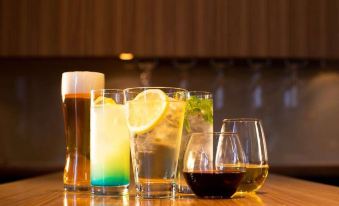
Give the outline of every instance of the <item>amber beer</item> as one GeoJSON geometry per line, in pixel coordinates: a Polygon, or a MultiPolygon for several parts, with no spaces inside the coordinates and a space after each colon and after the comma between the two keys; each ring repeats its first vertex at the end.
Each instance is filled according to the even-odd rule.
{"type": "Polygon", "coordinates": [[[95,72],[65,72],[62,76],[62,94],[63,108],[66,142],[66,161],[64,171],[64,186],[65,190],[73,191],[82,190],[88,190],[90,187],[90,146],[89,148],[90,140],[90,89],[104,89],[104,74],[95,72]]]}

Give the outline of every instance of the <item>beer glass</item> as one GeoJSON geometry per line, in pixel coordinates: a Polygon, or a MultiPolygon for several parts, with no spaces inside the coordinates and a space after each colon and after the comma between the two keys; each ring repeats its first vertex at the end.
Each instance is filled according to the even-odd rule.
{"type": "Polygon", "coordinates": [[[241,143],[245,153],[246,159],[246,173],[237,191],[240,195],[243,193],[253,192],[261,188],[268,175],[268,161],[266,143],[265,137],[262,125],[260,119],[248,118],[237,118],[233,119],[224,119],[221,131],[224,132],[234,132],[238,133],[241,143]]]}
{"type": "Polygon", "coordinates": [[[91,108],[90,153],[91,161],[90,165],[91,171],[91,188],[93,194],[104,195],[119,196],[128,194],[128,188],[130,181],[130,155],[129,132],[126,120],[123,91],[115,89],[105,89],[101,90],[92,90],[91,95],[91,108]]]}
{"type": "Polygon", "coordinates": [[[131,134],[130,139],[132,160],[137,196],[145,198],[172,198],[175,194],[175,186],[174,181],[176,173],[182,132],[186,103],[187,90],[178,88],[130,88],[124,90],[127,112],[127,120],[131,134]]]}
{"type": "Polygon", "coordinates": [[[61,84],[62,102],[66,141],[66,162],[65,164],[63,181],[65,190],[71,191],[84,190],[89,190],[90,186],[90,146],[89,148],[90,140],[90,89],[104,89],[104,74],[95,72],[84,72],[78,71],[76,72],[66,72],[62,74],[62,86],[61,84]]]}
{"type": "Polygon", "coordinates": [[[187,194],[192,193],[185,180],[182,173],[183,159],[184,153],[191,134],[199,132],[213,132],[213,100],[211,92],[199,91],[189,91],[188,94],[187,104],[182,137],[180,149],[178,167],[176,179],[177,188],[179,193],[183,193],[187,194]]]}
{"type": "Polygon", "coordinates": [[[217,133],[192,133],[186,149],[184,157],[183,174],[187,183],[195,194],[200,197],[207,198],[231,198],[236,191],[245,173],[245,158],[243,150],[237,134],[235,133],[227,133],[219,132],[217,133]]]}

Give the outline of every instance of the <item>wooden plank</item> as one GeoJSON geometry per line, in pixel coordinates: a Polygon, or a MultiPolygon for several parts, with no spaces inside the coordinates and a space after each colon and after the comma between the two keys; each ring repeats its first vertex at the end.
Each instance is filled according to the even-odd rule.
{"type": "Polygon", "coordinates": [[[116,1],[103,0],[99,0],[94,3],[92,1],[92,6],[91,19],[93,19],[92,25],[90,25],[92,32],[93,37],[90,41],[89,46],[90,44],[92,48],[92,55],[96,55],[100,56],[102,55],[106,55],[110,53],[115,54],[113,49],[117,47],[116,43],[116,39],[119,34],[117,31],[117,27],[116,25],[118,21],[119,17],[117,8],[116,1]]]}
{"type": "Polygon", "coordinates": [[[230,1],[224,0],[217,0],[215,13],[216,17],[215,16],[216,25],[214,37],[215,41],[215,56],[218,57],[223,57],[228,56],[229,52],[228,47],[228,40],[227,42],[228,36],[228,28],[229,30],[228,21],[228,12],[227,14],[228,8],[228,2],[230,1]]]}
{"type": "MultiPolygon", "coordinates": [[[[7,56],[15,54],[24,55],[31,52],[27,51],[27,44],[28,28],[29,24],[26,17],[29,13],[28,12],[28,2],[25,0],[15,0],[11,1],[0,1],[1,6],[0,17],[0,44],[1,48],[0,49],[1,55],[7,56]]],[[[33,52],[36,48],[34,43],[38,40],[34,39],[29,43],[33,44],[30,46],[33,52]]],[[[32,28],[29,28],[31,32],[32,28]]]]}
{"type": "Polygon", "coordinates": [[[175,1],[165,0],[163,1],[157,1],[153,2],[154,6],[155,13],[154,24],[154,36],[155,34],[154,41],[154,53],[161,57],[171,56],[175,56],[175,28],[176,30],[175,21],[175,12],[176,10],[175,1]]]}
{"type": "Polygon", "coordinates": [[[289,57],[289,43],[290,39],[289,34],[290,29],[289,28],[289,0],[276,0],[274,1],[268,1],[268,52],[269,56],[274,57],[289,57]]]}
{"type": "MultiPolygon", "coordinates": [[[[35,36],[32,35],[30,38],[36,40],[38,45],[37,51],[37,55],[42,56],[51,56],[55,55],[59,53],[59,47],[60,43],[59,32],[60,25],[63,25],[59,21],[58,15],[59,7],[58,1],[52,0],[54,1],[42,1],[37,2],[36,4],[32,5],[35,10],[31,10],[32,17],[36,11],[36,19],[30,22],[30,27],[32,24],[36,24],[35,26],[37,29],[35,36]]],[[[29,44],[27,49],[30,48],[29,44]]]]}
{"type": "Polygon", "coordinates": [[[327,11],[326,20],[327,24],[326,39],[327,58],[339,58],[339,7],[339,1],[335,0],[327,0],[327,11]]]}
{"type": "Polygon", "coordinates": [[[74,1],[62,0],[58,2],[61,4],[59,16],[61,24],[60,25],[61,29],[60,30],[60,48],[62,56],[84,56],[86,53],[86,44],[85,40],[86,32],[86,27],[87,25],[85,21],[86,9],[85,5],[86,1],[80,1],[78,0],[74,1]]]}
{"type": "Polygon", "coordinates": [[[152,56],[153,53],[154,55],[154,45],[155,31],[155,27],[158,25],[154,25],[155,13],[155,11],[153,7],[152,0],[142,0],[138,1],[135,1],[134,23],[133,25],[135,29],[134,31],[133,42],[135,47],[134,47],[133,51],[136,55],[141,56],[152,56]]]}
{"type": "Polygon", "coordinates": [[[175,55],[178,56],[184,56],[188,54],[192,54],[193,52],[193,48],[194,40],[193,42],[194,30],[194,16],[192,10],[192,0],[184,0],[180,1],[176,1],[175,4],[176,8],[174,12],[175,12],[175,17],[174,15],[175,21],[175,55]]]}
{"type": "Polygon", "coordinates": [[[72,1],[62,0],[0,0],[0,56],[95,56],[99,57],[108,56],[116,56],[123,52],[131,52],[140,57],[261,57],[265,58],[272,57],[339,58],[339,23],[339,3],[335,0],[277,0],[273,1],[265,0],[252,1],[248,0],[183,0],[179,1],[163,0],[76,0],[72,1]]]}
{"type": "Polygon", "coordinates": [[[244,57],[250,55],[249,48],[249,26],[248,7],[249,5],[247,0],[229,0],[228,4],[227,17],[227,39],[228,43],[227,43],[230,56],[239,57],[244,57]]]}
{"type": "Polygon", "coordinates": [[[307,30],[308,32],[307,16],[308,0],[299,0],[297,1],[293,0],[289,0],[289,33],[290,37],[289,42],[289,56],[292,56],[298,58],[308,57],[308,47],[309,49],[308,40],[308,35],[307,30]]]}
{"type": "Polygon", "coordinates": [[[193,43],[192,52],[193,50],[192,56],[203,57],[208,55],[215,56],[215,52],[214,50],[216,43],[215,39],[216,29],[215,13],[216,7],[215,1],[197,0],[191,3],[193,15],[193,43]]]}
{"type": "Polygon", "coordinates": [[[312,0],[308,0],[307,15],[307,33],[308,57],[321,58],[326,58],[326,53],[327,47],[326,43],[327,39],[326,35],[327,27],[327,21],[326,17],[327,9],[327,1],[312,0]]]}
{"type": "Polygon", "coordinates": [[[215,205],[220,206],[224,205],[228,206],[251,205],[289,205],[293,206],[314,205],[328,205],[326,206],[338,205],[339,201],[339,188],[322,184],[315,183],[271,174],[261,190],[255,195],[251,195],[244,197],[239,197],[232,199],[221,199],[217,200],[205,199],[199,199],[194,197],[186,198],[176,198],[175,200],[163,199],[145,200],[134,198],[134,189],[130,189],[130,195],[124,198],[116,198],[100,196],[91,196],[90,193],[80,193],[64,192],[62,182],[62,172],[54,174],[0,185],[0,205],[90,205],[99,205],[103,204],[108,205],[181,205],[215,205]]]}
{"type": "Polygon", "coordinates": [[[268,49],[268,19],[269,21],[268,12],[268,4],[269,0],[258,0],[256,1],[249,1],[249,15],[248,13],[249,19],[249,47],[250,57],[265,57],[269,56],[268,49]]]}

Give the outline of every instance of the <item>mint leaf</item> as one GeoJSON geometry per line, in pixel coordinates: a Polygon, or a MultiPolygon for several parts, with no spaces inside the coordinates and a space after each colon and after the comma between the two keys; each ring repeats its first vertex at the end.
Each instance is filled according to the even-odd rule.
{"type": "Polygon", "coordinates": [[[190,127],[187,116],[188,117],[191,115],[198,114],[202,115],[203,119],[207,122],[213,124],[213,100],[211,99],[201,99],[195,96],[191,96],[189,100],[188,98],[185,115],[184,126],[187,132],[188,132],[190,131],[190,127]]]}

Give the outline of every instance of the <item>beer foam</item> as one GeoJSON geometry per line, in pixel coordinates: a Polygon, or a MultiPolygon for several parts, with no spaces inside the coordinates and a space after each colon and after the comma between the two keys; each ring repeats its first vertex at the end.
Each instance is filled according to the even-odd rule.
{"type": "Polygon", "coordinates": [[[105,81],[104,77],[105,77],[103,73],[96,72],[82,71],[77,71],[73,72],[64,72],[62,75],[62,81],[61,88],[62,96],[69,94],[89,93],[93,89],[104,89],[105,81]]]}

